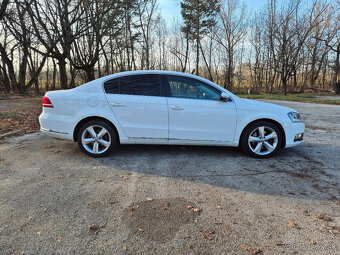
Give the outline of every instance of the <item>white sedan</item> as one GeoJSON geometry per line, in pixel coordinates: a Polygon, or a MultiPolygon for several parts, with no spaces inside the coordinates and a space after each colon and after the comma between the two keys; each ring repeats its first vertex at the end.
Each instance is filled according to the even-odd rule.
{"type": "Polygon", "coordinates": [[[132,71],[114,74],[87,83],[74,89],[48,92],[43,99],[43,111],[39,118],[42,133],[55,137],[68,140],[76,141],[83,152],[91,156],[97,157],[106,155],[117,148],[118,144],[204,145],[241,147],[244,151],[253,156],[261,158],[271,156],[283,147],[291,147],[302,143],[305,126],[302,122],[299,113],[295,110],[281,106],[252,100],[242,99],[223,88],[204,78],[183,73],[163,71],[132,71]]]}

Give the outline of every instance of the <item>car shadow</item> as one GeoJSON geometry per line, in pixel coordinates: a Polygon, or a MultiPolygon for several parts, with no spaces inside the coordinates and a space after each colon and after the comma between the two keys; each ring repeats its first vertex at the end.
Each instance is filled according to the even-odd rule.
{"type": "Polygon", "coordinates": [[[248,192],[263,194],[307,199],[330,200],[339,200],[339,184],[336,177],[338,171],[336,162],[328,159],[340,152],[340,147],[306,143],[296,147],[282,150],[276,155],[270,158],[262,159],[253,158],[243,153],[239,148],[196,146],[137,145],[123,145],[115,152],[104,158],[94,159],[100,164],[115,170],[133,172],[137,174],[150,175],[223,187],[248,192]],[[321,153],[323,157],[316,157],[321,153]]]}

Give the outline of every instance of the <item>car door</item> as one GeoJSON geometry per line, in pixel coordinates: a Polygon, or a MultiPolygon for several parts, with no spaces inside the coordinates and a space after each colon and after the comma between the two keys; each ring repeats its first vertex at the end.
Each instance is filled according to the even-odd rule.
{"type": "Polygon", "coordinates": [[[161,89],[160,76],[155,74],[145,74],[141,75],[133,75],[125,76],[107,81],[104,83],[104,87],[107,99],[116,118],[126,134],[128,138],[149,139],[168,139],[168,113],[166,97],[161,96],[161,89]]]}
{"type": "Polygon", "coordinates": [[[191,140],[198,141],[225,141],[230,142],[233,140],[236,127],[236,108],[233,101],[224,101],[220,99],[221,91],[214,87],[199,80],[180,76],[168,75],[167,76],[169,94],[167,98],[169,110],[169,139],[191,140]]]}

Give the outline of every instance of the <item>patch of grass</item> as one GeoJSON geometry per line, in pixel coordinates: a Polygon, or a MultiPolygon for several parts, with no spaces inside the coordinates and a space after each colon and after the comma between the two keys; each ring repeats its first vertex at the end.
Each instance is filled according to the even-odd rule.
{"type": "Polygon", "coordinates": [[[238,96],[242,98],[253,99],[262,99],[275,100],[294,101],[299,102],[314,103],[327,104],[340,105],[340,100],[336,100],[324,99],[320,98],[315,95],[307,95],[291,94],[287,95],[273,94],[238,94],[238,96]]]}

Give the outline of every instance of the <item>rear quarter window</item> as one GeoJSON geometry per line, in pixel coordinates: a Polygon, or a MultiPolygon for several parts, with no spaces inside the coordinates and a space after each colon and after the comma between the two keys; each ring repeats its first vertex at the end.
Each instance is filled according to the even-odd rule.
{"type": "Polygon", "coordinates": [[[120,93],[119,84],[119,78],[114,79],[110,80],[109,80],[104,83],[104,89],[106,93],[111,94],[118,94],[120,93]]]}
{"type": "Polygon", "coordinates": [[[155,96],[161,96],[161,90],[160,75],[151,74],[149,75],[136,75],[126,76],[109,80],[104,83],[104,89],[106,93],[111,94],[121,94],[132,95],[155,96]]]}
{"type": "Polygon", "coordinates": [[[161,91],[160,80],[159,75],[132,75],[134,76],[130,76],[122,77],[120,79],[120,93],[123,94],[134,95],[155,96],[159,96],[161,95],[161,91]]]}

